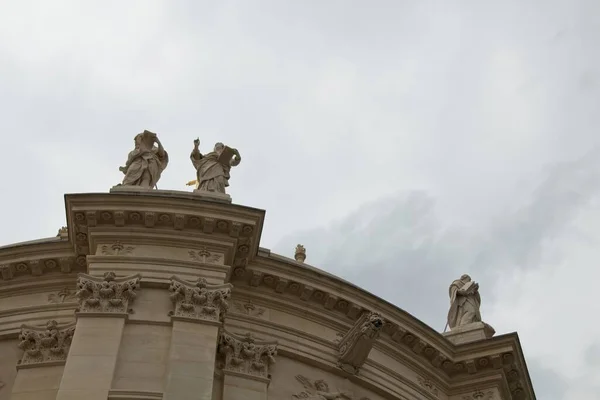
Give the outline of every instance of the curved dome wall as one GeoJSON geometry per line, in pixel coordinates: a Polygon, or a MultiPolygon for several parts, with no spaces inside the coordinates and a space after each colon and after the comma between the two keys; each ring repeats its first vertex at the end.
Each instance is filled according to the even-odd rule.
{"type": "Polygon", "coordinates": [[[356,400],[429,399],[435,400],[536,399],[516,332],[476,341],[466,335],[460,340],[444,336],[402,310],[345,281],[303,263],[271,253],[259,246],[265,211],[201,198],[189,192],[157,191],[66,195],[67,228],[54,238],[0,247],[0,400],[51,399],[169,399],[270,399],[352,399],[356,400]]]}

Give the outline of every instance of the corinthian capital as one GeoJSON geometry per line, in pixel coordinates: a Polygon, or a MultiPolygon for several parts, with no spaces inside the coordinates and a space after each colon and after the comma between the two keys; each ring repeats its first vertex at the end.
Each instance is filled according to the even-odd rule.
{"type": "Polygon", "coordinates": [[[120,278],[116,278],[115,272],[106,272],[102,278],[96,277],[81,273],[78,276],[76,297],[79,299],[79,304],[78,313],[85,313],[116,314],[127,314],[129,311],[129,307],[136,297],[135,291],[139,288],[141,277],[139,274],[120,278]]]}
{"type": "Polygon", "coordinates": [[[277,354],[277,342],[258,341],[249,333],[243,336],[223,331],[220,336],[218,350],[219,354],[224,357],[225,361],[223,371],[246,375],[253,378],[263,379],[269,379],[269,369],[271,365],[275,363],[275,357],[277,354]]]}
{"type": "Polygon", "coordinates": [[[169,290],[171,294],[170,296],[175,308],[171,313],[172,317],[176,318],[216,323],[220,323],[223,316],[229,307],[228,302],[231,292],[232,284],[212,285],[208,285],[205,278],[199,278],[197,282],[191,282],[172,276],[169,290]]]}
{"type": "Polygon", "coordinates": [[[75,323],[59,326],[56,321],[52,320],[47,322],[46,327],[22,325],[19,340],[18,347],[24,351],[23,355],[18,366],[30,366],[36,364],[42,364],[52,362],[60,362],[65,361],[67,356],[75,329],[75,323]]]}

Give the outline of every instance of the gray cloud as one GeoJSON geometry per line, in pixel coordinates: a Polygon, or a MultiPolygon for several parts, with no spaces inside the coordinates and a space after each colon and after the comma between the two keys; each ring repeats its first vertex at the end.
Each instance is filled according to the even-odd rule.
{"type": "MultiPolygon", "coordinates": [[[[596,86],[600,72],[600,55],[596,50],[598,2],[594,0],[507,1],[492,3],[371,1],[368,5],[345,1],[271,1],[169,2],[144,0],[90,2],[25,0],[5,5],[0,16],[0,125],[3,142],[3,226],[0,245],[52,235],[64,222],[63,193],[105,191],[123,177],[116,168],[123,163],[135,133],[147,128],[159,133],[172,159],[158,187],[181,190],[194,173],[188,159],[194,137],[200,136],[202,150],[221,140],[240,149],[245,161],[232,172],[230,192],[235,202],[268,210],[262,245],[290,255],[297,241],[307,244],[309,261],[366,287],[441,330],[446,310],[447,283],[467,268],[482,284],[484,312],[499,331],[519,330],[530,362],[558,374],[570,386],[561,399],[583,398],[595,388],[586,383],[600,377],[584,374],[585,350],[600,332],[594,321],[587,321],[569,354],[549,340],[573,342],[566,327],[578,324],[573,309],[599,313],[591,298],[599,237],[597,155],[600,97],[596,86]],[[374,271],[394,278],[383,284],[371,280],[374,271]],[[574,275],[581,278],[574,290],[564,284],[574,275]],[[535,335],[552,325],[551,334],[535,335]]],[[[536,372],[538,389],[547,394],[556,380],[550,373],[536,372]]]]}

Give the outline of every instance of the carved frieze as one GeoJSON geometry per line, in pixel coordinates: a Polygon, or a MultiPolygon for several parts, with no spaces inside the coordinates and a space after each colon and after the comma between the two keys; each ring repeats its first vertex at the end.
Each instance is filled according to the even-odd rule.
{"type": "Polygon", "coordinates": [[[264,314],[266,310],[253,304],[251,301],[244,302],[240,301],[233,301],[233,307],[235,312],[250,316],[259,318],[264,314]]]}
{"type": "Polygon", "coordinates": [[[131,254],[135,247],[133,246],[125,246],[121,241],[117,241],[110,245],[103,245],[100,252],[104,255],[126,255],[131,254]]]}
{"type": "Polygon", "coordinates": [[[232,284],[212,285],[208,285],[205,278],[199,278],[197,282],[191,282],[172,276],[169,291],[171,292],[170,296],[175,308],[171,313],[173,317],[212,322],[219,323],[229,306],[228,301],[231,294],[232,284]]]}
{"type": "Polygon", "coordinates": [[[417,379],[418,383],[424,388],[426,389],[437,397],[439,396],[439,392],[438,389],[430,379],[418,376],[417,379]]]}
{"type": "Polygon", "coordinates": [[[212,264],[217,263],[221,260],[222,256],[219,254],[211,252],[205,248],[201,248],[200,250],[190,250],[188,253],[191,259],[198,262],[212,264]]]}
{"type": "Polygon", "coordinates": [[[78,277],[76,295],[79,300],[79,305],[78,312],[83,313],[128,313],[130,304],[134,301],[136,295],[135,291],[139,288],[141,277],[139,274],[120,278],[117,278],[114,272],[105,272],[102,278],[81,273],[78,277]]]}
{"type": "Polygon", "coordinates": [[[76,292],[75,292],[68,288],[64,288],[62,289],[56,293],[52,293],[48,295],[48,302],[58,304],[71,301],[75,301],[77,299],[76,292]]]}
{"type": "Polygon", "coordinates": [[[52,320],[47,323],[46,327],[23,325],[19,336],[18,347],[24,351],[23,355],[20,361],[19,366],[37,364],[60,361],[65,361],[68,353],[71,342],[75,329],[75,322],[61,327],[56,321],[52,320]]]}
{"type": "Polygon", "coordinates": [[[269,369],[275,362],[275,357],[277,354],[277,342],[273,341],[269,342],[256,340],[250,332],[244,336],[234,334],[223,331],[219,338],[218,352],[224,359],[223,370],[260,378],[269,379],[269,369]]]}
{"type": "Polygon", "coordinates": [[[292,399],[303,399],[326,400],[370,400],[366,397],[356,397],[351,391],[342,391],[330,390],[329,384],[324,380],[320,379],[313,381],[302,375],[295,376],[296,380],[302,384],[305,390],[292,395],[292,399]]]}
{"type": "Polygon", "coordinates": [[[338,365],[345,371],[352,374],[356,374],[368,357],[375,341],[379,336],[385,322],[379,314],[370,312],[372,313],[366,313],[359,319],[345,336],[339,341],[339,354],[338,365]]]}

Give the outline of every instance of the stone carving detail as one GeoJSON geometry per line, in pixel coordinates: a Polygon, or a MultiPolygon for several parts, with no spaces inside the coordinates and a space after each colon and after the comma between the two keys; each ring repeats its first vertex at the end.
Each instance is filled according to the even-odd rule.
{"type": "Polygon", "coordinates": [[[75,292],[68,288],[64,288],[59,291],[60,292],[54,293],[52,293],[48,295],[48,302],[51,303],[62,303],[70,301],[74,301],[78,298],[77,297],[75,292]]]}
{"type": "Polygon", "coordinates": [[[261,317],[265,313],[265,309],[254,305],[252,302],[248,301],[249,302],[233,302],[233,305],[236,311],[243,314],[254,317],[261,317]]]}
{"type": "Polygon", "coordinates": [[[294,255],[295,260],[302,263],[305,261],[306,257],[306,250],[304,246],[300,244],[299,243],[296,247],[295,252],[295,257],[294,255]]]}
{"type": "Polygon", "coordinates": [[[241,161],[241,156],[237,149],[230,148],[219,142],[215,144],[213,152],[203,155],[199,151],[200,142],[197,138],[194,142],[194,148],[190,156],[191,161],[196,171],[197,179],[188,183],[188,185],[195,185],[196,190],[220,193],[225,194],[226,192],[225,188],[229,185],[230,171],[231,167],[237,166],[241,161]]]}
{"type": "Polygon", "coordinates": [[[494,400],[494,393],[495,392],[491,391],[484,392],[480,390],[476,390],[473,394],[463,396],[463,400],[494,400]]]}
{"type": "Polygon", "coordinates": [[[102,245],[101,251],[103,255],[126,255],[131,254],[135,247],[133,246],[125,246],[121,241],[117,241],[111,245],[102,245]]]}
{"type": "Polygon", "coordinates": [[[92,276],[80,273],[78,276],[76,297],[77,296],[79,300],[79,307],[77,311],[81,313],[126,313],[130,312],[129,307],[136,297],[135,291],[139,288],[141,277],[139,274],[120,278],[116,278],[115,272],[105,272],[102,278],[92,276]]]}
{"type": "Polygon", "coordinates": [[[271,365],[275,363],[275,357],[277,354],[277,342],[257,341],[250,332],[244,336],[234,334],[223,331],[220,335],[218,349],[219,354],[225,358],[223,370],[262,378],[269,379],[269,369],[271,365]]]}
{"type": "Polygon", "coordinates": [[[486,337],[493,337],[495,330],[491,326],[483,322],[481,317],[480,310],[481,300],[479,292],[479,286],[476,282],[472,281],[469,275],[465,274],[459,279],[453,281],[449,288],[450,304],[450,308],[448,314],[446,327],[449,327],[451,331],[460,327],[466,327],[468,329],[475,326],[474,324],[483,324],[486,337]]]}
{"type": "Polygon", "coordinates": [[[171,293],[170,297],[176,309],[170,313],[173,317],[214,322],[220,322],[224,314],[228,308],[228,300],[231,294],[232,284],[214,285],[208,285],[205,278],[199,278],[197,282],[191,282],[172,276],[169,290],[171,293]]]}
{"type": "Polygon", "coordinates": [[[356,374],[367,358],[375,341],[379,336],[384,325],[384,321],[380,315],[376,313],[365,313],[339,342],[339,354],[338,365],[345,371],[352,374],[356,374]]]}
{"type": "Polygon", "coordinates": [[[418,376],[417,379],[419,384],[437,397],[439,397],[439,392],[437,388],[430,379],[418,376]]]}
{"type": "Polygon", "coordinates": [[[212,253],[205,248],[201,248],[201,249],[197,251],[191,250],[188,253],[191,259],[203,263],[218,263],[222,256],[219,254],[212,253]]]}
{"type": "Polygon", "coordinates": [[[156,134],[149,131],[145,130],[134,137],[135,148],[128,154],[128,158],[125,166],[119,167],[119,170],[125,174],[124,178],[121,185],[128,186],[136,186],[149,189],[156,188],[156,185],[160,178],[163,171],[167,166],[169,159],[167,154],[156,134]],[[156,143],[158,147],[154,146],[156,143]]]}
{"type": "Polygon", "coordinates": [[[352,392],[346,392],[330,391],[328,383],[323,380],[317,380],[313,382],[309,379],[302,375],[297,375],[295,378],[302,384],[305,390],[291,396],[294,399],[323,400],[370,400],[366,397],[357,398],[352,392]]]}
{"type": "Polygon", "coordinates": [[[75,329],[75,323],[68,324],[60,327],[55,320],[50,320],[45,327],[41,327],[22,325],[19,337],[18,347],[25,351],[20,361],[20,365],[33,364],[56,361],[64,361],[66,359],[75,329]]]}
{"type": "Polygon", "coordinates": [[[475,282],[471,280],[470,276],[465,274],[460,279],[453,281],[449,288],[450,302],[451,305],[448,314],[448,326],[451,330],[459,326],[470,324],[476,322],[481,322],[480,306],[481,302],[479,291],[479,285],[475,282]]]}

